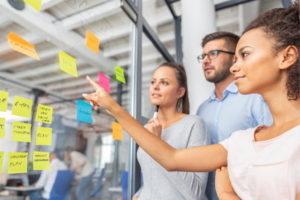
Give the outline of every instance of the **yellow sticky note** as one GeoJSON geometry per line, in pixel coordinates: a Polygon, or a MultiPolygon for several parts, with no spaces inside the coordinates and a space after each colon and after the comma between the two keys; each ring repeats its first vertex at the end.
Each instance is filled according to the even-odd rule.
{"type": "Polygon", "coordinates": [[[99,49],[100,41],[95,35],[88,30],[87,31],[86,42],[86,46],[96,53],[97,54],[99,53],[99,49]]]}
{"type": "Polygon", "coordinates": [[[123,69],[118,66],[115,67],[116,78],[117,80],[125,84],[126,84],[125,77],[124,78],[124,73],[123,69]]]}
{"type": "Polygon", "coordinates": [[[52,123],[52,119],[53,109],[54,108],[50,107],[40,104],[38,104],[38,107],[36,115],[36,121],[38,121],[44,123],[50,124],[52,123]]]}
{"type": "Polygon", "coordinates": [[[5,112],[7,111],[8,97],[9,93],[7,92],[0,91],[0,111],[5,112]]]}
{"type": "Polygon", "coordinates": [[[0,138],[5,138],[5,118],[0,118],[0,138]]]}
{"type": "Polygon", "coordinates": [[[51,145],[52,137],[52,128],[41,127],[37,127],[36,134],[36,145],[51,145]]]}
{"type": "Polygon", "coordinates": [[[40,60],[35,49],[35,46],[31,44],[16,34],[12,32],[10,32],[8,36],[8,40],[10,47],[14,50],[31,57],[36,59],[39,60],[40,60]]]}
{"type": "Polygon", "coordinates": [[[30,118],[31,116],[32,104],[32,100],[30,100],[16,96],[15,95],[12,111],[12,115],[21,116],[21,117],[30,118]]]}
{"type": "Polygon", "coordinates": [[[0,173],[2,173],[3,162],[4,156],[4,151],[0,151],[0,173]]]}
{"type": "Polygon", "coordinates": [[[67,54],[60,50],[59,53],[59,62],[61,70],[62,70],[67,73],[76,77],[78,77],[77,72],[76,59],[67,54]]]}
{"type": "Polygon", "coordinates": [[[7,172],[8,174],[21,173],[27,173],[27,169],[28,153],[27,153],[9,152],[8,157],[8,161],[7,172]]]}
{"type": "Polygon", "coordinates": [[[18,122],[13,122],[12,136],[12,140],[14,141],[23,142],[31,142],[31,124],[24,123],[18,122]]]}
{"type": "Polygon", "coordinates": [[[33,160],[33,170],[50,170],[50,166],[49,153],[47,152],[42,152],[34,151],[33,160]]]}
{"type": "Polygon", "coordinates": [[[113,130],[113,139],[118,140],[122,140],[122,127],[119,123],[115,122],[112,122],[113,130]]]}
{"type": "Polygon", "coordinates": [[[42,0],[24,0],[24,1],[34,8],[36,10],[39,12],[40,12],[40,11],[42,0]]]}

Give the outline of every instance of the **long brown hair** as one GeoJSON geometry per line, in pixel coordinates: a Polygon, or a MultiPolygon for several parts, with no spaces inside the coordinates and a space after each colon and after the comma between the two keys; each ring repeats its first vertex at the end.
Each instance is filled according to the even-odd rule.
{"type": "Polygon", "coordinates": [[[187,78],[185,69],[183,65],[179,63],[163,62],[157,69],[161,67],[169,67],[173,69],[174,69],[179,86],[185,88],[185,94],[179,99],[178,99],[176,107],[178,111],[182,113],[189,114],[189,109],[190,109],[188,93],[187,78]]]}

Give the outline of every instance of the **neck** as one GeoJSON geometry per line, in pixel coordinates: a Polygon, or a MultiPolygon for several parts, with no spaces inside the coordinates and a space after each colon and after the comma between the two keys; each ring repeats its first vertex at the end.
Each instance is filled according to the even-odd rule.
{"type": "Polygon", "coordinates": [[[216,96],[220,101],[223,97],[223,93],[228,86],[232,83],[234,79],[234,75],[230,74],[232,75],[230,75],[226,78],[220,82],[216,83],[215,84],[215,90],[216,96]]]}
{"type": "Polygon", "coordinates": [[[286,125],[295,124],[293,123],[299,124],[300,122],[300,98],[296,101],[292,100],[288,100],[287,93],[287,91],[284,86],[284,89],[270,89],[262,94],[263,98],[267,101],[269,108],[273,118],[274,122],[272,126],[276,127],[280,127],[286,125]]]}
{"type": "Polygon", "coordinates": [[[161,124],[163,129],[167,128],[172,122],[176,122],[177,120],[181,119],[181,116],[185,114],[183,114],[178,112],[176,108],[176,105],[171,105],[173,106],[165,107],[161,107],[160,105],[158,112],[158,118],[161,124]]]}

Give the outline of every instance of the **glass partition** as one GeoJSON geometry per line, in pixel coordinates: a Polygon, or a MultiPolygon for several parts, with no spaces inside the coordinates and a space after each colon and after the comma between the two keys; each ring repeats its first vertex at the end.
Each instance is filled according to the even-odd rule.
{"type": "Polygon", "coordinates": [[[55,195],[66,196],[73,200],[90,199],[113,200],[122,198],[127,188],[127,179],[129,148],[129,137],[123,130],[123,140],[114,140],[112,133],[112,124],[115,120],[102,109],[98,111],[93,110],[81,95],[85,93],[94,93],[94,88],[85,80],[88,74],[94,81],[99,82],[99,72],[108,78],[110,83],[110,90],[112,97],[128,111],[130,104],[129,94],[132,23],[119,6],[119,0],[99,1],[69,0],[43,0],[39,12],[30,5],[21,1],[0,1],[0,132],[0,161],[2,169],[0,176],[0,199],[30,199],[41,198],[52,199],[55,195]],[[116,79],[115,70],[116,65],[124,70],[125,84],[116,79]],[[4,110],[5,101],[8,106],[4,110]]]}

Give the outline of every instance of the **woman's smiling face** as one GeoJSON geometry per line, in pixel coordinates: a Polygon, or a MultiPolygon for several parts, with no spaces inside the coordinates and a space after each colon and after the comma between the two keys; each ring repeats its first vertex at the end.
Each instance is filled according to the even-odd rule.
{"type": "Polygon", "coordinates": [[[237,45],[236,52],[236,62],[230,69],[231,73],[235,74],[235,83],[238,87],[239,92],[242,94],[250,94],[255,93],[262,94],[269,91],[273,88],[278,88],[277,86],[283,83],[286,83],[287,74],[287,70],[280,70],[279,66],[280,60],[280,56],[276,55],[275,51],[272,45],[275,41],[266,35],[262,28],[257,28],[249,31],[244,34],[239,41],[237,45]]]}

